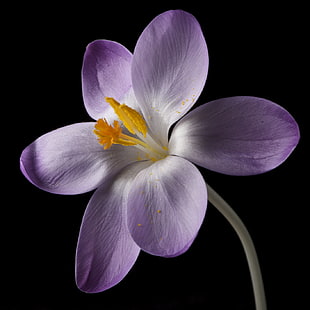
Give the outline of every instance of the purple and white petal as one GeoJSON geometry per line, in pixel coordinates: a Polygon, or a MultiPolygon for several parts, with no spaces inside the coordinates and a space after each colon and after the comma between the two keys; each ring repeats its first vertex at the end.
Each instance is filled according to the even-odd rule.
{"type": "Polygon", "coordinates": [[[109,119],[109,114],[113,112],[109,105],[104,98],[107,97],[112,97],[120,102],[131,88],[131,65],[132,55],[125,47],[118,43],[106,40],[98,40],[88,44],[84,57],[82,72],[82,88],[85,107],[89,115],[96,120],[103,117],[109,119]]]}
{"type": "Polygon", "coordinates": [[[177,124],[172,133],[169,145],[170,154],[181,156],[205,168],[229,175],[254,175],[268,171],[280,165],[293,151],[299,140],[299,132],[298,125],[290,114],[282,107],[266,99],[244,96],[246,97],[234,97],[215,100],[199,107],[192,111],[177,124]]]}
{"type": "Polygon", "coordinates": [[[138,171],[144,168],[147,163],[138,163],[115,178],[106,183],[95,192],[88,205],[81,226],[76,255],[76,281],[77,285],[82,291],[94,293],[103,291],[115,285],[123,279],[129,271],[135,262],[139,254],[140,249],[133,240],[128,230],[127,223],[127,207],[124,203],[124,195],[122,195],[130,181],[138,171]]]}
{"type": "Polygon", "coordinates": [[[141,35],[135,48],[132,63],[132,81],[135,94],[146,119],[150,126],[152,132],[158,134],[158,128],[162,129],[159,140],[167,139],[167,135],[169,126],[182,117],[193,105],[203,89],[206,80],[208,68],[208,55],[207,46],[199,24],[195,18],[190,14],[180,10],[168,11],[156,17],[146,28],[141,35]]]}
{"type": "Polygon", "coordinates": [[[79,123],[63,127],[48,133],[40,137],[27,147],[22,153],[20,160],[20,164],[21,170],[27,179],[39,188],[49,192],[60,194],[77,194],[93,190],[99,186],[107,178],[116,173],[132,162],[136,161],[138,156],[136,148],[130,147],[125,148],[115,144],[110,150],[104,150],[102,146],[98,142],[93,130],[95,125],[92,121],[87,123],[79,123]]]}
{"type": "Polygon", "coordinates": [[[197,168],[187,160],[177,157],[169,156],[164,159],[156,162],[150,167],[145,169],[139,173],[132,183],[128,198],[128,227],[136,243],[145,251],[151,254],[167,257],[179,255],[187,250],[197,234],[205,215],[207,203],[207,192],[206,185],[203,178],[197,168]]]}

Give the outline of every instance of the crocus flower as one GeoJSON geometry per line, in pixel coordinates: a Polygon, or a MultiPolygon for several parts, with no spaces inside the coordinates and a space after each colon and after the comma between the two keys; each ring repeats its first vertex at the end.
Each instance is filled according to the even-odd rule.
{"type": "Polygon", "coordinates": [[[158,16],[148,25],[139,38],[133,54],[120,44],[112,41],[98,40],[89,44],[85,53],[82,71],[82,86],[84,102],[87,112],[96,121],[73,124],[45,134],[28,146],[21,155],[21,170],[27,179],[39,188],[52,193],[63,194],[77,194],[96,190],[89,202],[81,225],[76,254],[76,281],[79,288],[87,292],[100,292],[113,286],[123,279],[135,262],[141,250],[161,257],[173,257],[184,253],[193,242],[203,221],[207,205],[207,191],[205,182],[195,164],[211,170],[230,175],[254,175],[273,169],[284,161],[297,145],[299,138],[298,126],[290,114],[280,106],[268,100],[254,97],[235,97],[220,99],[204,104],[185,115],[191,109],[204,87],[208,70],[208,54],[206,42],[197,20],[187,12],[177,10],[166,12],[158,16]],[[169,129],[175,124],[169,137],[169,129]]]}

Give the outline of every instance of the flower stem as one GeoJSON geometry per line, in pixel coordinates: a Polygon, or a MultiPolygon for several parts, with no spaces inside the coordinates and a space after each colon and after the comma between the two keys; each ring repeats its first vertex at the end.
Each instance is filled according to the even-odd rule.
{"type": "Polygon", "coordinates": [[[252,240],[247,229],[239,217],[229,205],[207,184],[208,192],[208,199],[213,206],[217,208],[220,213],[227,219],[234,229],[239,237],[244,249],[248,263],[252,282],[253,288],[256,307],[256,310],[266,310],[267,308],[262,276],[256,251],[252,240]]]}

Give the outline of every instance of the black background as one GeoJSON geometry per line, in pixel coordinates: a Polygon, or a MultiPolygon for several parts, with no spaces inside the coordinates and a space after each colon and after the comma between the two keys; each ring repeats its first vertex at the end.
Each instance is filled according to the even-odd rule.
{"type": "Polygon", "coordinates": [[[197,104],[226,96],[249,95],[270,99],[290,111],[300,125],[301,141],[287,161],[275,170],[258,176],[240,177],[226,176],[201,169],[206,181],[228,201],[246,224],[255,243],[262,269],[269,309],[290,309],[307,308],[307,280],[306,253],[309,247],[309,242],[306,218],[309,204],[306,198],[309,170],[306,161],[306,121],[309,98],[305,95],[309,80],[305,60],[308,37],[306,30],[305,8],[297,5],[268,3],[252,1],[246,4],[219,1],[215,3],[208,1],[175,6],[148,2],[126,4],[88,1],[82,4],[71,6],[57,6],[51,2],[31,7],[18,5],[2,12],[8,24],[4,27],[2,68],[6,69],[2,100],[3,112],[2,148],[4,185],[2,189],[2,258],[0,308],[42,310],[67,309],[87,310],[112,309],[255,309],[247,264],[242,247],[235,233],[223,217],[210,204],[199,235],[188,252],[177,258],[166,259],[142,253],[126,278],[114,288],[100,294],[84,294],[76,288],[74,278],[74,257],[80,223],[91,193],[74,196],[55,195],[41,191],[29,183],[19,171],[19,157],[23,149],[36,138],[49,131],[68,124],[90,120],[83,106],[80,74],[85,45],[96,39],[108,39],[120,42],[132,51],[139,35],[147,24],[158,14],[169,9],[179,8],[191,12],[201,24],[209,48],[210,66],[206,86],[197,104]]]}

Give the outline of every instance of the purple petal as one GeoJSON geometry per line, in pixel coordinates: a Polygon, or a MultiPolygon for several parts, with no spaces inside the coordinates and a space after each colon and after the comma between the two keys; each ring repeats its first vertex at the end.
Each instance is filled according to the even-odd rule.
{"type": "MultiPolygon", "coordinates": [[[[91,199],[86,210],[81,227],[80,232],[76,255],[76,282],[78,286],[82,291],[95,293],[105,290],[115,285],[123,279],[129,271],[137,259],[140,249],[133,240],[128,230],[127,223],[127,207],[124,203],[124,199],[122,194],[126,189],[128,182],[135,174],[131,169],[117,178],[115,182],[110,182],[97,190],[91,199]]],[[[141,163],[133,168],[141,170],[141,163]]]]}
{"type": "Polygon", "coordinates": [[[169,147],[171,153],[185,158],[205,168],[229,175],[253,175],[268,171],[280,165],[290,154],[298,143],[299,137],[298,125],[290,114],[280,106],[268,100],[252,97],[232,97],[212,101],[192,111],[176,125],[171,136],[169,147]]]}
{"type": "Polygon", "coordinates": [[[169,156],[162,160],[156,162],[148,168],[140,172],[134,180],[128,198],[128,223],[129,229],[135,241],[143,250],[152,254],[167,257],[179,255],[187,250],[197,234],[205,215],[207,203],[207,192],[205,183],[200,173],[196,167],[186,160],[177,157],[169,156]]]}
{"type": "Polygon", "coordinates": [[[137,43],[134,53],[132,64],[132,79],[134,91],[143,113],[153,132],[158,132],[158,128],[162,128],[164,132],[160,136],[167,136],[169,126],[184,115],[193,105],[203,89],[206,80],[208,68],[208,53],[206,43],[199,24],[195,18],[190,14],[183,11],[178,10],[174,11],[168,11],[156,17],[146,28],[141,35],[137,43]]]}
{"type": "Polygon", "coordinates": [[[57,129],[42,136],[27,147],[23,152],[20,159],[20,164],[21,170],[27,179],[32,183],[38,187],[49,192],[60,194],[77,194],[90,191],[96,188],[108,177],[116,173],[130,163],[136,161],[137,157],[137,151],[131,147],[124,147],[117,145],[113,145],[111,149],[105,151],[99,143],[93,131],[94,127],[94,123],[90,122],[88,123],[79,123],[57,129]]]}
{"type": "Polygon", "coordinates": [[[188,242],[181,250],[177,252],[172,254],[173,255],[165,255],[166,258],[171,258],[176,257],[186,252],[190,247],[195,239],[197,235],[197,233],[193,238],[193,239],[188,242]]]}
{"type": "Polygon", "coordinates": [[[112,97],[119,101],[127,94],[131,87],[131,65],[132,55],[125,47],[118,43],[105,40],[97,40],[88,45],[84,57],[82,72],[82,87],[85,106],[87,111],[92,118],[96,120],[104,116],[111,109],[104,99],[106,97],[112,97]]]}

